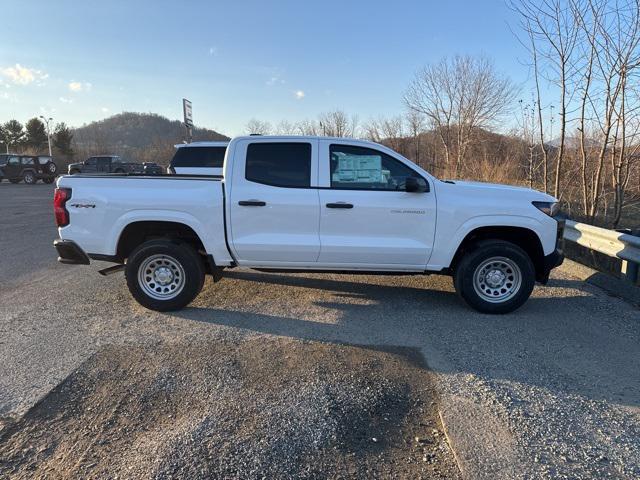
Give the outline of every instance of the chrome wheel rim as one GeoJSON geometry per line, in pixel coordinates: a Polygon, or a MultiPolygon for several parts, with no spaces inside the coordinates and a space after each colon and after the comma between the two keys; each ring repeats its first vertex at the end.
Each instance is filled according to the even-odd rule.
{"type": "Polygon", "coordinates": [[[140,264],[138,271],[138,282],[143,291],[149,296],[158,300],[170,300],[176,297],[183,290],[185,282],[185,275],[184,270],[180,263],[174,258],[170,256],[162,254],[157,254],[149,257],[140,264]]]}
{"type": "Polygon", "coordinates": [[[522,276],[520,268],[515,262],[508,258],[504,257],[492,257],[479,264],[474,273],[473,280],[474,290],[482,299],[491,303],[501,303],[510,300],[517,294],[520,289],[522,281],[522,276]]]}

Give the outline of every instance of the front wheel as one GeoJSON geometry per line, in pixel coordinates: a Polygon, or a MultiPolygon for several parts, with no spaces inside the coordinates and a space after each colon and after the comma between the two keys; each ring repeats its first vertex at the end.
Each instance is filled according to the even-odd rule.
{"type": "Polygon", "coordinates": [[[128,258],[125,269],[125,274],[128,287],[133,297],[143,306],[152,310],[161,311],[179,310],[189,304],[198,294],[202,288],[204,281],[205,269],[200,255],[188,244],[175,243],[169,240],[152,240],[144,243],[135,249],[128,258]]]}
{"type": "Polygon", "coordinates": [[[511,312],[520,307],[529,298],[535,283],[535,270],[531,260],[525,251],[516,245],[505,241],[496,241],[486,240],[479,243],[460,260],[454,272],[454,283],[457,293],[473,308],[483,313],[503,314],[511,312]]]}

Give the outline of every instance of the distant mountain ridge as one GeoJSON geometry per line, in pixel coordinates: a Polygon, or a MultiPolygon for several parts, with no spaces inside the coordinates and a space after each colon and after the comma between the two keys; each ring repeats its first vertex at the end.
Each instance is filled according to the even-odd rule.
{"type": "MultiPolygon", "coordinates": [[[[171,145],[182,142],[185,138],[185,127],[179,120],[172,120],[157,114],[147,113],[123,112],[99,121],[95,121],[74,129],[74,139],[77,146],[81,148],[99,145],[113,150],[132,149],[141,149],[160,142],[165,142],[171,145]]],[[[195,127],[193,131],[194,141],[203,140],[226,140],[230,138],[211,129],[195,127]]]]}
{"type": "MultiPolygon", "coordinates": [[[[172,120],[157,114],[147,113],[124,112],[99,121],[95,121],[77,128],[73,129],[73,145],[76,160],[83,160],[92,155],[107,154],[119,155],[129,161],[144,162],[154,162],[167,166],[175,151],[174,145],[181,143],[186,139],[185,127],[180,121],[172,120]]],[[[193,131],[193,141],[216,141],[229,140],[229,137],[210,129],[195,127],[193,131]]]]}

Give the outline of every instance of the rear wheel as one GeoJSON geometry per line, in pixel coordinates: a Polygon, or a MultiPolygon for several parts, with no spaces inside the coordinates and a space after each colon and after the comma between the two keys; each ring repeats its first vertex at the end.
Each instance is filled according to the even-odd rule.
{"type": "Polygon", "coordinates": [[[142,305],[147,308],[158,311],[178,310],[189,304],[198,294],[203,287],[205,271],[201,257],[190,245],[175,243],[169,240],[152,240],[142,244],[132,252],[126,263],[125,272],[128,287],[133,297],[142,305]]]}
{"type": "Polygon", "coordinates": [[[27,184],[32,185],[36,183],[37,183],[37,178],[33,172],[29,171],[28,171],[24,173],[23,178],[24,182],[27,184]]]}
{"type": "Polygon", "coordinates": [[[531,260],[525,251],[516,245],[505,241],[496,241],[486,240],[479,243],[460,260],[454,272],[454,284],[457,292],[469,305],[480,312],[499,314],[508,313],[518,308],[529,298],[535,283],[535,270],[531,260]]]}

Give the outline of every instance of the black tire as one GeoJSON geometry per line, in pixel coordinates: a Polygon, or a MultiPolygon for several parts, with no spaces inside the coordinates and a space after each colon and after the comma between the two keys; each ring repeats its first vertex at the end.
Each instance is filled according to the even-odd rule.
{"type": "Polygon", "coordinates": [[[42,179],[45,184],[51,184],[55,181],[55,177],[47,177],[42,179]]]}
{"type": "Polygon", "coordinates": [[[13,178],[8,180],[11,182],[9,183],[16,184],[20,183],[22,179],[20,178],[13,178]]]}
{"type": "Polygon", "coordinates": [[[124,170],[120,169],[116,169],[114,172],[114,173],[119,174],[125,173],[124,172],[124,170]]]}
{"type": "Polygon", "coordinates": [[[28,171],[24,173],[23,178],[25,184],[32,185],[36,184],[38,179],[34,173],[30,171],[28,171]]]}
{"type": "Polygon", "coordinates": [[[55,163],[51,162],[47,165],[47,169],[49,173],[53,175],[56,174],[57,170],[57,166],[55,163]]]}
{"type": "Polygon", "coordinates": [[[149,309],[159,311],[167,311],[178,310],[186,306],[196,297],[203,287],[205,275],[205,268],[201,257],[190,245],[169,240],[150,240],[137,247],[130,255],[126,262],[125,273],[128,287],[133,297],[143,306],[149,309]],[[176,287],[181,291],[173,296],[172,292],[162,292],[174,285],[174,280],[168,284],[155,284],[157,272],[162,268],[173,273],[172,279],[181,279],[181,287],[176,287]],[[157,295],[164,298],[155,298],[148,292],[159,288],[157,295]],[[146,271],[142,270],[145,266],[149,267],[146,271]]]}
{"type": "Polygon", "coordinates": [[[515,244],[509,242],[496,240],[485,240],[478,243],[459,260],[454,272],[454,286],[459,296],[471,307],[482,313],[501,314],[512,312],[524,304],[531,294],[535,283],[535,271],[533,263],[527,253],[515,244]],[[489,275],[495,272],[499,276],[492,285],[489,275]],[[482,270],[487,271],[487,275],[482,275],[482,270]],[[496,295],[495,300],[491,295],[496,295]],[[506,283],[500,284],[500,280],[506,283]]]}

